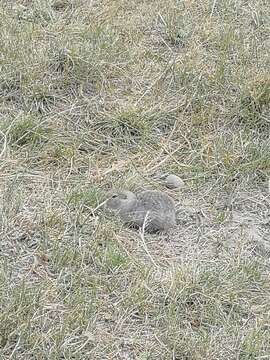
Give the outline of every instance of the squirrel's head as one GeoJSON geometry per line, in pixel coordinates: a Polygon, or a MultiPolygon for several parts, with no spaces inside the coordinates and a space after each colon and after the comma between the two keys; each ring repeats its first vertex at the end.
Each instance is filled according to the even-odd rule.
{"type": "Polygon", "coordinates": [[[115,211],[121,211],[130,210],[134,205],[136,201],[136,195],[133,193],[129,191],[120,191],[115,193],[108,199],[106,203],[106,207],[110,210],[115,211]]]}

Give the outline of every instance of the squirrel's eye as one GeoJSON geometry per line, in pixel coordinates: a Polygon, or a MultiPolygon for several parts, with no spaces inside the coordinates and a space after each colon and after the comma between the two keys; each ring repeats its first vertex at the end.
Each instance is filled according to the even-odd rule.
{"type": "Polygon", "coordinates": [[[113,197],[111,198],[116,198],[118,196],[115,194],[111,196],[113,197]]]}

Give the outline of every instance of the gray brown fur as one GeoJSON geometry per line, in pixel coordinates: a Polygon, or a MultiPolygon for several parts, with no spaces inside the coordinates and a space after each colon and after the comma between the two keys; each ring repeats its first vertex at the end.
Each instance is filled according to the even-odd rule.
{"type": "Polygon", "coordinates": [[[136,194],[129,191],[123,191],[114,195],[107,201],[106,206],[108,209],[119,215],[119,216],[123,222],[133,226],[142,227],[144,224],[147,231],[165,231],[175,226],[176,223],[175,218],[175,207],[173,199],[163,192],[151,190],[147,190],[136,194]]]}

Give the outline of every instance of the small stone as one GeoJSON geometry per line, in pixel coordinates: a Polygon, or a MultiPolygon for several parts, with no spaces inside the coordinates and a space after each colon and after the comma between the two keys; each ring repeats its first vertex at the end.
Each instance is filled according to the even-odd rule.
{"type": "Polygon", "coordinates": [[[172,189],[176,189],[183,188],[185,185],[184,181],[179,177],[178,176],[173,174],[170,174],[165,177],[165,184],[167,188],[172,189]]]}

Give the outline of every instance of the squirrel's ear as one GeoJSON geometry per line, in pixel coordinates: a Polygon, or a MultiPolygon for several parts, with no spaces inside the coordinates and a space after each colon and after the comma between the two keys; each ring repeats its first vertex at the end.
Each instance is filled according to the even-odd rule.
{"type": "Polygon", "coordinates": [[[118,195],[120,199],[126,200],[127,199],[127,195],[123,193],[121,193],[118,195]]]}

